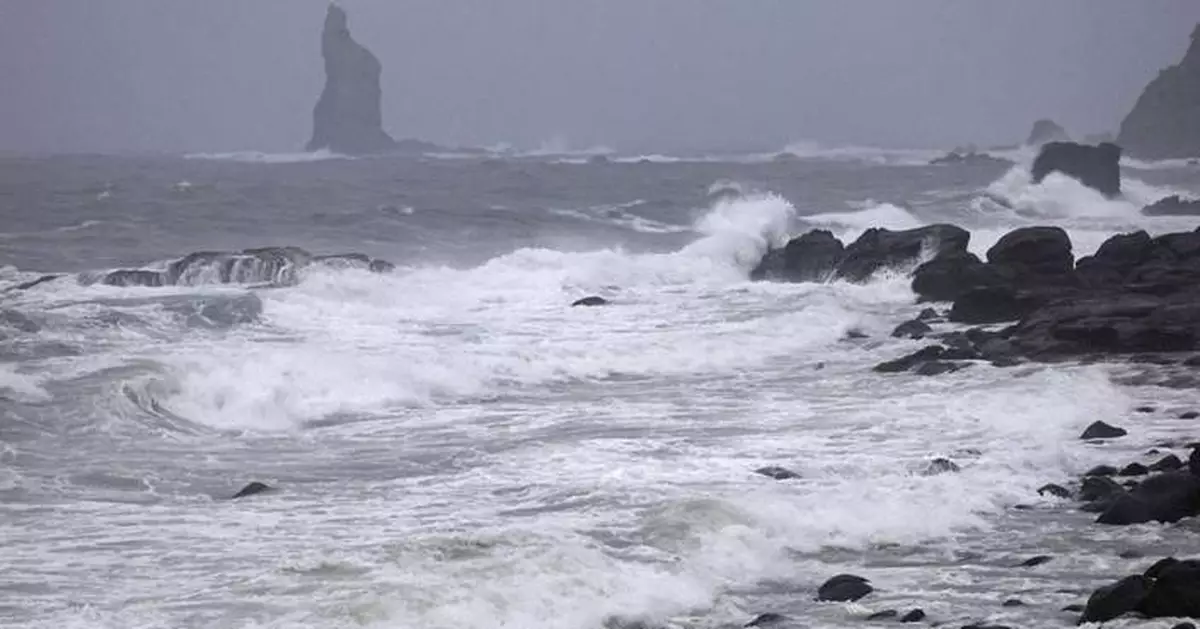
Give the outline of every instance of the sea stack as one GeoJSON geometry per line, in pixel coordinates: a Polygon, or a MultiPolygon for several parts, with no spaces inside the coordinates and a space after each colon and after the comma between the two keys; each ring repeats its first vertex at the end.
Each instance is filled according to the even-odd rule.
{"type": "Polygon", "coordinates": [[[381,64],[371,52],[353,39],[348,28],[347,14],[340,6],[330,3],[322,34],[322,53],[324,60],[326,79],[324,88],[314,109],[313,135],[307,146],[308,151],[327,149],[337,153],[350,155],[382,152],[394,148],[396,143],[382,128],[381,101],[382,95],[380,82],[381,64]]]}
{"type": "Polygon", "coordinates": [[[1121,123],[1117,141],[1128,154],[1142,159],[1168,159],[1200,156],[1200,24],[1192,32],[1190,45],[1181,62],[1163,70],[1145,88],[1132,110],[1121,123]]]}
{"type": "Polygon", "coordinates": [[[1096,146],[1085,145],[1069,142],[1051,142],[1042,146],[1032,165],[1031,172],[1033,183],[1039,183],[1052,172],[1060,172],[1103,194],[1107,198],[1115,198],[1121,196],[1120,168],[1119,164],[1123,148],[1110,143],[1103,143],[1096,146]]]}

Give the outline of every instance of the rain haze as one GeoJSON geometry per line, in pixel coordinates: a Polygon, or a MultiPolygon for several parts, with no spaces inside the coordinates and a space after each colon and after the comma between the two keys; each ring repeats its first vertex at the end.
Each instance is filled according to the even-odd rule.
{"type": "MultiPolygon", "coordinates": [[[[1182,55],[1200,11],[1193,0],[1098,0],[989,2],[840,0],[793,2],[589,0],[432,1],[344,0],[352,33],[383,62],[384,126],[396,138],[415,137],[453,146],[606,147],[627,151],[777,148],[792,142],[918,147],[1017,142],[1037,118],[1051,117],[1078,135],[1114,130],[1147,81],[1182,55]]],[[[202,3],[167,0],[6,0],[0,6],[0,84],[7,86],[0,104],[0,150],[46,152],[300,150],[310,134],[312,108],[323,82],[318,38],[327,2],[323,0],[213,0],[202,3]]]]}

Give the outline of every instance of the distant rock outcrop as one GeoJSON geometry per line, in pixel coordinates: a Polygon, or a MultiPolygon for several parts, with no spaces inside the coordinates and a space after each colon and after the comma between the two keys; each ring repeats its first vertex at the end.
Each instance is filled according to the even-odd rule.
{"type": "Polygon", "coordinates": [[[1200,216],[1200,199],[1184,198],[1179,195],[1172,195],[1158,200],[1142,209],[1142,213],[1148,216],[1200,216]]]}
{"type": "Polygon", "coordinates": [[[1149,159],[1182,158],[1200,156],[1200,24],[1192,32],[1190,46],[1181,62],[1163,70],[1146,87],[1130,112],[1121,123],[1117,142],[1134,157],[1149,159]]]}
{"type": "Polygon", "coordinates": [[[1120,197],[1120,160],[1123,148],[1114,144],[1106,143],[1095,146],[1091,146],[1067,142],[1051,142],[1044,145],[1033,163],[1031,172],[1034,183],[1039,183],[1052,172],[1060,172],[1079,181],[1085,185],[1098,191],[1108,198],[1120,197]]]}
{"type": "Polygon", "coordinates": [[[1040,119],[1035,122],[1027,139],[1025,144],[1031,146],[1038,146],[1050,142],[1059,142],[1070,141],[1070,138],[1065,129],[1052,120],[1046,119],[1040,119]]]}
{"type": "Polygon", "coordinates": [[[325,65],[326,83],[314,110],[313,136],[307,146],[308,152],[324,149],[343,154],[363,154],[387,151],[396,148],[396,142],[383,130],[381,110],[380,62],[372,53],[353,39],[347,25],[347,16],[344,10],[335,4],[330,4],[322,33],[322,53],[325,65]]]}

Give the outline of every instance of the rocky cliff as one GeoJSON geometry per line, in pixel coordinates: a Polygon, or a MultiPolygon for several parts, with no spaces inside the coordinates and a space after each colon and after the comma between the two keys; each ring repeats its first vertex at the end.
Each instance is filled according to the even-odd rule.
{"type": "Polygon", "coordinates": [[[1200,156],[1200,24],[1193,31],[1189,48],[1180,63],[1162,70],[1147,86],[1138,99],[1133,109],[1122,121],[1117,141],[1131,156],[1148,159],[1164,159],[1200,156]]]}
{"type": "Polygon", "coordinates": [[[331,3],[325,21],[322,36],[322,54],[324,59],[326,82],[314,111],[313,136],[306,147],[310,151],[325,149],[344,154],[374,153],[393,149],[397,144],[382,128],[380,75],[382,65],[372,53],[353,39],[349,30],[345,10],[331,3]]]}

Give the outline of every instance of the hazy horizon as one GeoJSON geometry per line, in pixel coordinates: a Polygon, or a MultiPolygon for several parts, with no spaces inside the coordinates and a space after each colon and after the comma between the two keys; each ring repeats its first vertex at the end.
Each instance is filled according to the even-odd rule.
{"type": "MultiPolygon", "coordinates": [[[[1149,79],[1181,57],[1200,15],[1200,2],[1178,0],[1139,4],[1116,0],[1066,0],[1056,3],[856,0],[740,3],[729,0],[632,0],[396,2],[385,0],[343,0],[354,36],[383,62],[384,128],[396,138],[418,138],[449,146],[608,147],[625,153],[698,150],[779,150],[792,143],[920,148],[1019,143],[1037,118],[1053,118],[1076,136],[1114,131],[1149,79]]],[[[0,5],[0,84],[10,86],[0,104],[0,151],[8,153],[301,151],[311,132],[312,110],[324,80],[318,43],[327,0],[213,0],[202,5],[174,0],[4,0],[0,5]]]]}

